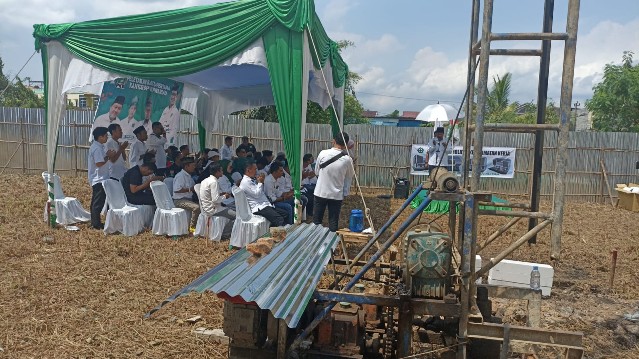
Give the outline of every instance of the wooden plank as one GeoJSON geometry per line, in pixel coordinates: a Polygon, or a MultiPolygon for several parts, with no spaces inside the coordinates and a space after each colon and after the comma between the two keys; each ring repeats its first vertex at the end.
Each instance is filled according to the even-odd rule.
{"type": "Polygon", "coordinates": [[[601,169],[605,180],[606,188],[607,188],[610,199],[611,204],[614,208],[614,202],[612,193],[610,185],[608,178],[606,167],[604,162],[602,158],[600,161],[600,163],[601,169]]]}

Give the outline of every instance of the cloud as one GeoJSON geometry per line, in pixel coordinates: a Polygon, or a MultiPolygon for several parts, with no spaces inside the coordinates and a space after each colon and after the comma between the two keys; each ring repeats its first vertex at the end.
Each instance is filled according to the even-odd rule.
{"type": "Polygon", "coordinates": [[[44,0],[29,0],[25,1],[15,0],[4,0],[0,14],[0,28],[4,34],[9,34],[3,30],[9,31],[10,29],[19,30],[26,29],[31,30],[33,24],[40,23],[62,23],[75,21],[76,13],[73,7],[70,7],[67,1],[54,0],[50,1],[44,0]]]}
{"type": "Polygon", "coordinates": [[[330,0],[323,8],[319,9],[316,6],[316,12],[318,12],[325,27],[329,27],[335,30],[342,30],[345,22],[344,20],[350,11],[358,7],[360,2],[356,1],[330,0]]]}
{"type": "MultiPolygon", "coordinates": [[[[357,92],[364,93],[359,97],[366,108],[384,113],[388,113],[395,109],[406,110],[418,110],[437,100],[461,101],[466,88],[467,59],[449,59],[442,50],[426,47],[419,49],[413,53],[411,62],[404,68],[396,68],[397,62],[384,62],[368,55],[359,53],[360,48],[356,46],[349,55],[349,60],[364,59],[357,63],[349,62],[350,67],[358,69],[363,78],[355,88],[357,92]],[[368,94],[386,95],[386,97],[368,94]],[[373,80],[367,77],[374,76],[373,80]]],[[[592,87],[602,79],[604,66],[609,63],[620,63],[623,51],[630,50],[639,55],[639,19],[624,23],[603,20],[587,32],[578,34],[577,53],[575,67],[573,91],[573,102],[579,101],[583,104],[592,94],[592,87]]],[[[512,72],[511,100],[523,102],[536,101],[539,69],[539,57],[512,57],[494,56],[490,58],[489,86],[491,86],[493,76],[512,72]]],[[[552,44],[548,97],[559,105],[560,96],[564,46],[562,42],[556,41],[552,44]]],[[[530,42],[510,43],[511,48],[534,48],[534,43],[530,42]]],[[[365,39],[359,39],[366,44],[365,39]]]]}

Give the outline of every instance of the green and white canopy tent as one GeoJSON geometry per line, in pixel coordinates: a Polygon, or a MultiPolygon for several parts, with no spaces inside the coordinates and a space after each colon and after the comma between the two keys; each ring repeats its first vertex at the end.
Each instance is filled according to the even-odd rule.
{"type": "Polygon", "coordinates": [[[339,54],[337,44],[328,37],[316,13],[313,0],[240,0],[232,2],[138,15],[74,23],[34,26],[35,48],[41,52],[44,71],[47,149],[47,171],[53,174],[59,126],[66,112],[66,93],[72,90],[100,94],[103,83],[120,77],[169,78],[185,83],[180,106],[197,117],[205,131],[216,129],[216,118],[244,109],[275,104],[286,152],[291,164],[291,175],[294,183],[300,183],[307,99],[325,108],[333,105],[340,118],[343,110],[344,88],[349,69],[339,54]]]}

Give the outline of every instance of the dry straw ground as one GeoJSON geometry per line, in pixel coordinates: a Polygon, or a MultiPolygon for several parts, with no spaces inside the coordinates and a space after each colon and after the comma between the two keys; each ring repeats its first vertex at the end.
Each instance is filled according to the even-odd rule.
{"type": "MultiPolygon", "coordinates": [[[[0,358],[225,358],[227,347],[202,341],[191,332],[195,326],[222,327],[221,303],[213,294],[191,295],[168,305],[149,320],[143,320],[143,314],[174,292],[228,256],[225,244],[211,244],[203,240],[187,239],[176,241],[146,233],[130,238],[115,235],[106,237],[100,232],[82,226],[79,232],[49,229],[41,222],[45,197],[44,184],[39,176],[3,175],[0,181],[0,265],[0,358]],[[203,321],[193,326],[183,321],[194,315],[202,315],[203,321]],[[55,243],[43,243],[44,236],[54,237],[55,243]]],[[[556,279],[552,297],[543,301],[543,325],[547,327],[584,331],[588,358],[622,358],[639,357],[638,339],[619,328],[622,315],[639,309],[639,214],[596,204],[568,204],[564,232],[563,262],[556,269],[556,279]],[[619,248],[619,261],[614,290],[608,290],[609,250],[619,248]]],[[[512,259],[548,262],[548,230],[540,236],[538,246],[524,246],[513,254],[512,259]]],[[[63,185],[66,192],[75,196],[88,208],[90,189],[84,178],[63,177],[63,185]]],[[[390,209],[398,203],[369,195],[366,202],[374,210],[374,222],[378,228],[388,218],[390,209]]],[[[496,309],[510,321],[522,321],[522,303],[507,303],[496,309]]],[[[490,256],[522,232],[523,226],[509,232],[481,255],[490,256]]],[[[488,218],[481,221],[480,238],[484,238],[507,219],[488,218]]],[[[343,219],[351,208],[361,208],[358,197],[351,197],[346,201],[343,219]]]]}

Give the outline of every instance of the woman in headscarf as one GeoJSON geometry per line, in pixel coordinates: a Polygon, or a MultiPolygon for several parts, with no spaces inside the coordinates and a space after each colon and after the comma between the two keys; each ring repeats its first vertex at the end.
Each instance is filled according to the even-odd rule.
{"type": "MultiPolygon", "coordinates": [[[[232,196],[232,188],[234,187],[231,179],[232,169],[231,160],[220,160],[219,163],[223,171],[223,176],[217,179],[220,193],[230,193],[232,196]]],[[[229,197],[222,202],[223,206],[235,209],[235,201],[233,197],[229,197]]]]}
{"type": "Polygon", "coordinates": [[[233,193],[231,192],[232,184],[232,180],[231,176],[232,172],[232,166],[230,160],[220,160],[219,163],[223,171],[223,176],[218,179],[218,184],[220,187],[220,192],[233,193]]]}

